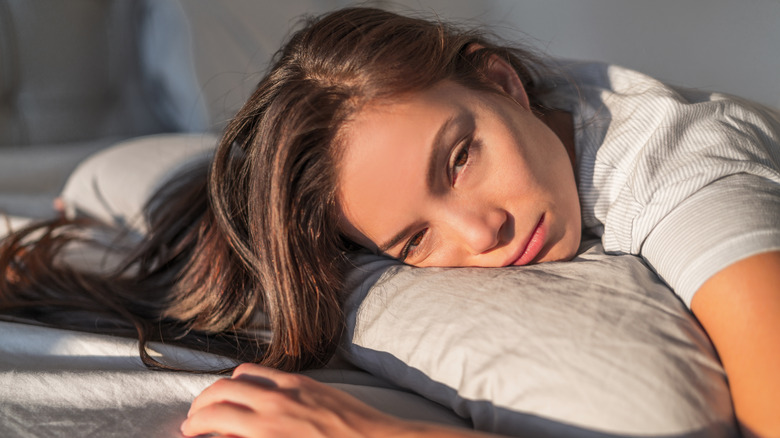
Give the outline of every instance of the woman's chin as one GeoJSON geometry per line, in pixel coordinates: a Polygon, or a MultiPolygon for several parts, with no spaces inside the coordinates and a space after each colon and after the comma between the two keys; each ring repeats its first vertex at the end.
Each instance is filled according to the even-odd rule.
{"type": "Polygon", "coordinates": [[[570,233],[558,242],[545,254],[540,254],[539,258],[540,262],[569,261],[576,257],[578,253],[580,244],[581,235],[580,231],[575,233],[570,233]]]}

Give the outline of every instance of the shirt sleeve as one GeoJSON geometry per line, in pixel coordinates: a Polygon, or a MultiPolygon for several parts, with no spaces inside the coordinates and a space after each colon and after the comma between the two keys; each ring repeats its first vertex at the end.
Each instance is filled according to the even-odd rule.
{"type": "Polygon", "coordinates": [[[641,255],[663,280],[671,286],[689,308],[695,293],[705,281],[721,270],[740,260],[756,254],[780,249],[780,184],[764,177],[743,173],[739,173],[718,179],[698,190],[675,207],[654,227],[642,244],[641,255]]]}

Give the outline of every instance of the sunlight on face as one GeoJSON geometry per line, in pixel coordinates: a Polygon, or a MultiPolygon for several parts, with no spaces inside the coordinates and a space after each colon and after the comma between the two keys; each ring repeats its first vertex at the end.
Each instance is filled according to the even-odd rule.
{"type": "Polygon", "coordinates": [[[576,252],[580,239],[580,209],[572,165],[560,138],[528,109],[505,95],[473,90],[449,81],[444,81],[429,89],[391,102],[371,105],[360,112],[344,131],[344,148],[339,171],[339,196],[344,232],[358,244],[418,266],[473,266],[494,267],[570,259],[576,252]]]}

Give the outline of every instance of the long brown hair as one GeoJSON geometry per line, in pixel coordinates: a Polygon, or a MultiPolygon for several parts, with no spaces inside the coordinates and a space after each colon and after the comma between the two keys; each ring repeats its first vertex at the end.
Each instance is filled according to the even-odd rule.
{"type": "MultiPolygon", "coordinates": [[[[6,312],[81,330],[114,331],[139,337],[141,358],[151,367],[167,367],[146,354],[145,343],[156,340],[175,343],[289,371],[321,366],[333,355],[342,331],[342,279],[349,266],[347,253],[351,245],[339,231],[337,185],[340,130],[364,104],[428,88],[446,78],[469,87],[494,91],[483,73],[491,55],[501,56],[516,69],[533,104],[543,90],[536,81],[544,72],[542,64],[528,52],[494,45],[479,32],[458,29],[441,22],[411,18],[372,8],[349,8],[308,20],[278,53],[269,72],[226,129],[210,168],[196,169],[159,193],[149,205],[150,231],[144,242],[130,249],[124,261],[110,272],[85,272],[58,260],[66,246],[85,239],[83,230],[97,224],[57,220],[18,231],[5,239],[0,250],[0,307],[6,312]],[[73,316],[72,309],[111,316],[109,324],[97,324],[95,317],[73,316]]],[[[102,247],[116,252],[116,241],[102,247]]]]}

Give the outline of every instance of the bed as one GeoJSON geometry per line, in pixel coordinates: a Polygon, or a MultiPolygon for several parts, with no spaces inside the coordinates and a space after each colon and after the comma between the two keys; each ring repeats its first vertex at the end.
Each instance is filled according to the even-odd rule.
{"type": "MultiPolygon", "coordinates": [[[[617,436],[694,437],[737,436],[726,376],[708,337],[684,306],[641,260],[631,256],[606,256],[597,240],[585,240],[575,262],[497,270],[414,269],[375,255],[358,254],[348,280],[348,329],[336,358],[324,369],[307,373],[393,415],[518,436],[612,437],[617,436]]],[[[238,107],[297,13],[320,12],[347,4],[340,1],[297,0],[283,6],[246,1],[219,2],[163,0],[134,2],[71,0],[67,6],[40,1],[0,1],[0,94],[3,100],[0,129],[0,235],[33,220],[51,216],[53,198],[62,196],[69,214],[90,215],[143,234],[145,222],[139,212],[145,198],[177,170],[208,158],[224,120],[238,107]]],[[[205,373],[186,374],[146,370],[138,357],[136,342],[124,338],[68,331],[5,317],[0,319],[0,437],[128,436],[175,437],[193,396],[220,377],[205,373]]],[[[152,354],[189,368],[215,369],[230,363],[226,358],[155,343],[152,354]]],[[[509,7],[498,0],[487,5],[408,3],[414,7],[440,7],[451,14],[497,16],[509,7]]],[[[776,4],[753,2],[750,8],[780,17],[776,4]]],[[[100,256],[86,252],[75,256],[90,267],[101,261],[100,256]]],[[[762,94],[759,100],[778,106],[780,90],[762,94]]],[[[527,2],[526,7],[540,15],[541,2],[527,2]]],[[[720,8],[723,16],[736,11],[720,8]]]]}

